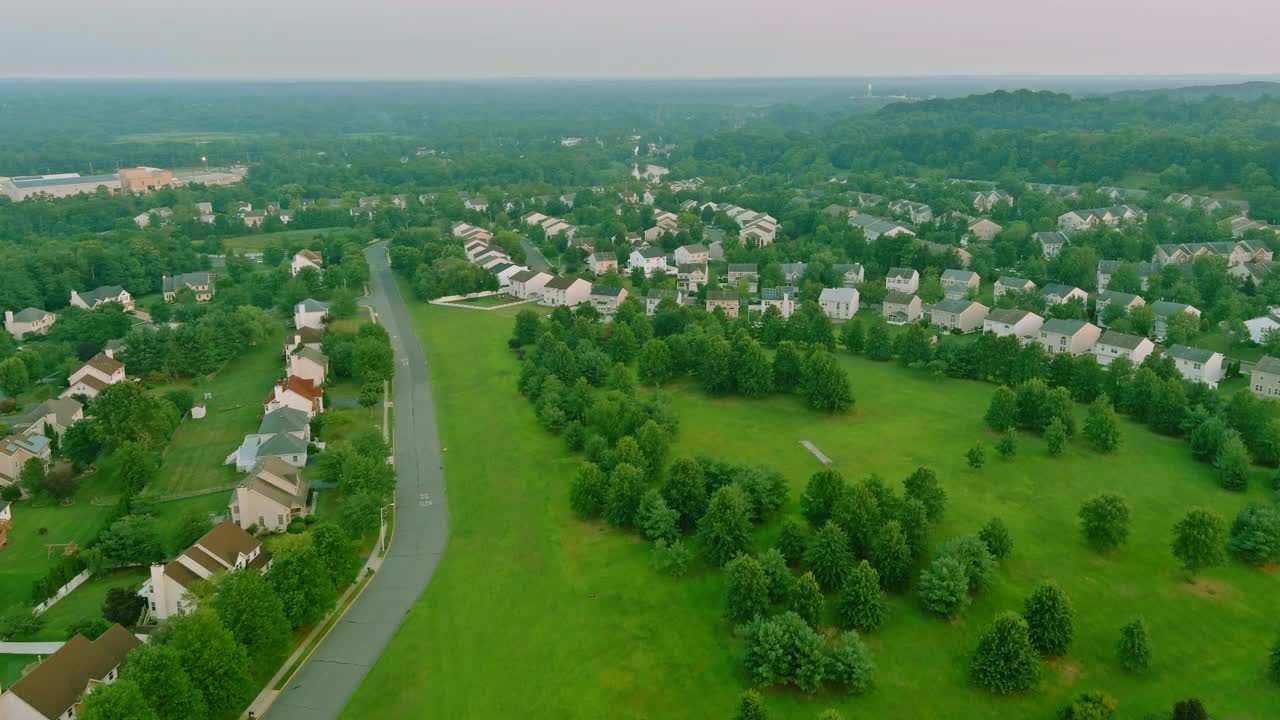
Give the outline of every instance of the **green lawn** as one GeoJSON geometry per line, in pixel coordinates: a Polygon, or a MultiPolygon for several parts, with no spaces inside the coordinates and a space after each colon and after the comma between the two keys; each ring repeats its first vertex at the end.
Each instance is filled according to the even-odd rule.
{"type": "Polygon", "coordinates": [[[69,627],[82,620],[102,617],[102,609],[108,590],[114,587],[139,588],[149,575],[146,568],[132,568],[94,576],[43,614],[46,623],[38,633],[23,640],[42,641],[64,641],[70,639],[69,627]]]}
{"type": "Polygon", "coordinates": [[[337,228],[318,228],[314,229],[286,230],[277,232],[249,234],[227,238],[223,240],[223,247],[230,250],[247,251],[262,251],[269,242],[276,242],[286,244],[293,242],[308,242],[317,236],[322,236],[332,232],[337,228]]]}
{"type": "Polygon", "coordinates": [[[37,656],[21,655],[6,655],[0,655],[0,688],[7,688],[22,677],[22,671],[29,665],[43,658],[37,656]]]}
{"type": "MultiPolygon", "coordinates": [[[[979,439],[995,444],[980,422],[993,385],[949,380],[842,355],[859,400],[854,412],[833,417],[814,414],[792,397],[710,400],[690,386],[672,389],[682,424],[675,454],[706,451],[727,459],[772,465],[785,473],[794,487],[787,513],[797,513],[800,489],[819,464],[798,442],[814,441],[851,478],[875,471],[896,485],[919,464],[935,467],[949,494],[947,517],[933,535],[935,542],[973,531],[994,514],[1003,518],[1014,536],[1015,552],[959,622],[929,618],[911,595],[894,598],[886,625],[868,637],[879,667],[876,689],[862,697],[769,690],[765,696],[771,717],[811,720],[824,707],[835,706],[849,718],[1050,718],[1079,691],[1104,690],[1119,699],[1123,718],[1168,711],[1175,699],[1198,695],[1218,718],[1272,718],[1280,700],[1263,675],[1266,652],[1280,624],[1275,612],[1280,576],[1231,563],[1190,586],[1168,551],[1171,524],[1194,504],[1215,508],[1229,520],[1247,500],[1268,497],[1260,469],[1247,497],[1218,490],[1207,467],[1193,463],[1184,444],[1124,422],[1124,447],[1102,457],[1075,441],[1061,458],[1048,458],[1041,440],[1025,436],[1012,462],[994,457],[977,473],[965,467],[963,452],[979,439]],[[1061,582],[1077,609],[1077,640],[1066,658],[1047,664],[1039,689],[1013,698],[996,698],[967,684],[967,663],[980,631],[1001,611],[1018,608],[1035,583],[1050,576],[1061,582]],[[1074,516],[1081,500],[1103,490],[1121,491],[1134,513],[1131,542],[1113,555],[1099,556],[1082,546],[1074,516]],[[1113,659],[1120,626],[1138,615],[1148,622],[1154,655],[1152,672],[1136,679],[1121,672],[1113,659]]],[[[649,567],[649,546],[635,536],[572,517],[566,495],[575,460],[535,423],[531,407],[514,392],[517,365],[504,346],[515,310],[464,314],[421,304],[412,309],[432,370],[449,487],[451,539],[437,575],[345,711],[344,717],[710,718],[731,716],[737,694],[748,685],[730,627],[722,619],[722,577],[699,564],[684,580],[660,576],[649,567]]],[[[777,530],[777,521],[758,532],[756,547],[764,550],[777,530]]]]}
{"type": "Polygon", "coordinates": [[[169,385],[154,385],[150,388],[157,393],[176,388],[192,391],[199,403],[206,393],[212,393],[212,399],[206,400],[207,416],[199,420],[185,418],[165,451],[159,477],[145,489],[148,494],[166,495],[234,484],[239,477],[232,466],[222,464],[226,457],[238,447],[245,436],[257,430],[262,412],[262,402],[283,371],[283,330],[278,328],[268,338],[244,354],[230,361],[213,379],[199,378],[169,385]]]}

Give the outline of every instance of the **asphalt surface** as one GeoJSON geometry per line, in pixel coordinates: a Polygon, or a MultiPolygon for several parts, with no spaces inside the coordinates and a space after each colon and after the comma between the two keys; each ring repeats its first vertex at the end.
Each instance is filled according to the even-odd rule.
{"type": "Polygon", "coordinates": [[[383,244],[366,249],[371,275],[369,300],[393,339],[396,365],[393,394],[394,430],[394,460],[398,475],[394,535],[384,563],[364,591],[264,715],[271,720],[323,720],[337,718],[433,576],[447,542],[448,518],[440,449],[429,374],[425,357],[389,267],[383,244]]]}

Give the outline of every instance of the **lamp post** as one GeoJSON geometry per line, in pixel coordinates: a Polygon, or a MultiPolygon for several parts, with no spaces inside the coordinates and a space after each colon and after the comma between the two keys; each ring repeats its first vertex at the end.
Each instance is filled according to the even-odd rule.
{"type": "Polygon", "coordinates": [[[385,554],[386,548],[386,535],[385,512],[386,508],[395,508],[395,503],[392,502],[380,508],[380,524],[379,553],[380,555],[385,554]]]}

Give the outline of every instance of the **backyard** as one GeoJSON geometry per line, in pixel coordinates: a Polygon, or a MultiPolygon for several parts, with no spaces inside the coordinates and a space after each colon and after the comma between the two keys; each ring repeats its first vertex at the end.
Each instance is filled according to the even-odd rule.
{"type": "Polygon", "coordinates": [[[323,236],[332,232],[338,228],[318,228],[314,229],[286,230],[270,233],[254,233],[231,237],[223,240],[224,249],[246,252],[258,252],[264,249],[268,243],[273,242],[284,245],[291,243],[308,243],[317,236],[323,236]]]}
{"type": "MultiPolygon", "coordinates": [[[[1209,467],[1193,463],[1185,445],[1122,420],[1124,443],[1114,455],[1097,455],[1077,439],[1060,458],[1050,458],[1041,439],[1024,435],[1012,461],[992,457],[979,472],[967,468],[963,453],[977,441],[995,444],[980,420],[995,386],[940,378],[840,353],[858,400],[852,413],[836,416],[816,415],[795,398],[710,399],[690,384],[670,388],[681,423],[674,456],[705,452],[733,462],[765,463],[785,473],[793,487],[785,513],[796,516],[803,483],[821,466],[799,441],[812,440],[849,479],[876,472],[895,486],[919,464],[935,467],[949,497],[946,519],[932,534],[932,543],[975,530],[991,516],[1001,516],[1013,535],[1015,551],[961,619],[951,623],[928,617],[913,594],[892,597],[886,625],[866,637],[879,667],[875,689],[863,696],[771,690],[764,693],[771,717],[810,719],[830,705],[850,717],[939,718],[1052,718],[1075,693],[1101,689],[1118,698],[1124,718],[1168,711],[1175,699],[1198,695],[1218,718],[1262,718],[1277,702],[1262,673],[1277,628],[1273,610],[1280,577],[1231,562],[1190,584],[1169,552],[1170,526],[1193,505],[1212,507],[1229,520],[1249,500],[1267,497],[1260,468],[1247,495],[1232,495],[1216,487],[1209,467]],[[1001,610],[1018,610],[1035,583],[1051,576],[1061,584],[1077,608],[1076,641],[1065,658],[1047,664],[1038,689],[1008,698],[994,697],[967,682],[967,665],[979,634],[1001,610]],[[1131,540],[1122,550],[1102,557],[1083,546],[1074,515],[1082,500],[1105,489],[1125,494],[1133,513],[1131,540]],[[1121,625],[1142,615],[1152,636],[1154,668],[1142,677],[1122,673],[1114,658],[1121,625]]],[[[431,366],[449,489],[451,539],[437,575],[347,708],[343,717],[419,715],[449,717],[728,717],[747,682],[732,629],[723,619],[723,576],[698,560],[683,580],[661,576],[650,567],[649,544],[597,522],[580,522],[568,510],[568,484],[577,463],[558,438],[543,431],[515,389],[518,365],[506,346],[516,308],[486,314],[417,304],[411,309],[431,366]]],[[[777,521],[756,532],[755,549],[768,548],[777,532],[777,521]]]]}

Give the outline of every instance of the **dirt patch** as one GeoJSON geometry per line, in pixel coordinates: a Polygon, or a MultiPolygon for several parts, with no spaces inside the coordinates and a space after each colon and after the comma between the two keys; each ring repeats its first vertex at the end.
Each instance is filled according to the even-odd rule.
{"type": "Polygon", "coordinates": [[[1207,599],[1218,600],[1226,600],[1234,594],[1234,589],[1228,584],[1206,579],[1199,579],[1194,581],[1185,583],[1181,586],[1188,592],[1207,599]]]}
{"type": "Polygon", "coordinates": [[[1273,562],[1262,565],[1260,569],[1265,573],[1270,574],[1275,574],[1280,573],[1280,563],[1273,562]]]}
{"type": "Polygon", "coordinates": [[[1080,674],[1080,669],[1078,664],[1072,661],[1061,658],[1052,660],[1048,663],[1062,680],[1065,685],[1070,686],[1074,685],[1077,681],[1080,674]]]}

